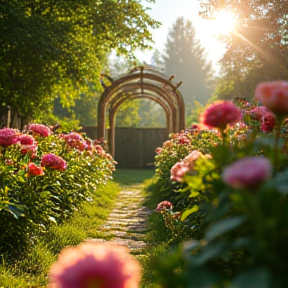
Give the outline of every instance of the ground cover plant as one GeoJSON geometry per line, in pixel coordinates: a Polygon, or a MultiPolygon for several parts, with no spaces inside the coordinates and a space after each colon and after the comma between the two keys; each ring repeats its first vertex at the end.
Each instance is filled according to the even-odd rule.
{"type": "Polygon", "coordinates": [[[173,135],[170,140],[157,150],[156,165],[156,181],[153,185],[153,196],[162,201],[155,207],[163,219],[162,223],[170,232],[168,241],[172,244],[162,257],[158,257],[154,265],[158,282],[161,287],[287,287],[288,281],[286,271],[288,223],[287,214],[288,173],[287,166],[287,122],[285,118],[288,114],[288,83],[281,81],[261,83],[256,87],[255,98],[258,102],[250,103],[243,99],[233,101],[220,101],[213,104],[201,115],[200,123],[205,126],[205,130],[195,126],[192,130],[173,135]],[[189,233],[181,233],[184,228],[189,233]],[[203,141],[203,134],[208,141],[203,141]]]}

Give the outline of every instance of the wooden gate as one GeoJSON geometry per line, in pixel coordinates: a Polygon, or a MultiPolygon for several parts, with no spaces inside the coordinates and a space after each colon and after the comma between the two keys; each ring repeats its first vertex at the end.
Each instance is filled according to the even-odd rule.
{"type": "Polygon", "coordinates": [[[125,128],[115,127],[115,154],[114,158],[118,163],[117,167],[126,168],[144,168],[153,167],[156,155],[155,151],[157,147],[162,147],[163,143],[168,139],[168,133],[166,128],[125,128]]]}

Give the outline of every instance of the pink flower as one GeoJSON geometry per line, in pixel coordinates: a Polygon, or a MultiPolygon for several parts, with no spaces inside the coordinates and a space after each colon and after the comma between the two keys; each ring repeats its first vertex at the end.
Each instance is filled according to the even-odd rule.
{"type": "Polygon", "coordinates": [[[266,158],[262,156],[256,157],[246,157],[241,159],[226,167],[223,172],[222,177],[223,181],[235,189],[239,189],[246,188],[250,189],[257,188],[265,179],[270,177],[272,169],[270,161],[266,158]]]}
{"type": "Polygon", "coordinates": [[[23,135],[25,134],[21,135],[18,138],[18,142],[19,140],[20,144],[25,145],[33,145],[35,141],[33,137],[34,136],[28,135],[23,135]]]}
{"type": "Polygon", "coordinates": [[[52,134],[52,132],[50,128],[44,125],[40,124],[30,124],[28,127],[29,130],[33,132],[33,134],[36,134],[41,136],[46,137],[52,134]]]}
{"type": "Polygon", "coordinates": [[[261,120],[261,125],[260,127],[261,131],[265,132],[269,132],[273,131],[274,128],[276,124],[276,119],[274,115],[275,114],[269,113],[267,113],[261,120]]]}
{"type": "Polygon", "coordinates": [[[189,165],[187,162],[181,161],[182,162],[178,162],[171,168],[170,173],[171,171],[171,176],[170,178],[172,181],[183,182],[183,178],[188,171],[190,170],[189,165]]]}
{"type": "Polygon", "coordinates": [[[139,263],[130,255],[128,250],[126,247],[106,242],[87,242],[75,247],[64,248],[59,255],[58,261],[51,266],[49,277],[50,283],[47,287],[52,288],[89,288],[93,287],[110,288],[137,288],[140,281],[140,273],[141,269],[139,263]]]}
{"type": "Polygon", "coordinates": [[[227,126],[228,125],[232,125],[236,123],[241,120],[242,115],[241,110],[237,107],[230,101],[217,101],[211,106],[206,109],[200,117],[200,121],[201,123],[209,128],[217,128],[221,130],[224,130],[227,126]]]}
{"type": "Polygon", "coordinates": [[[195,164],[195,161],[201,157],[205,156],[200,152],[197,150],[192,151],[188,156],[186,156],[183,160],[183,162],[187,163],[190,171],[191,170],[192,170],[195,164]]]}
{"type": "Polygon", "coordinates": [[[157,147],[155,151],[157,155],[158,154],[162,154],[161,153],[163,150],[163,148],[159,147],[157,147]]]}
{"type": "Polygon", "coordinates": [[[261,103],[275,114],[281,116],[288,115],[288,82],[282,81],[274,81],[270,82],[264,82],[257,85],[255,93],[255,98],[261,102],[261,103]]]}
{"type": "Polygon", "coordinates": [[[58,156],[54,154],[50,153],[51,154],[47,154],[42,157],[41,164],[42,167],[48,167],[57,170],[64,170],[67,168],[67,164],[65,160],[58,156]]]}
{"type": "Polygon", "coordinates": [[[30,154],[31,157],[34,158],[38,155],[36,155],[37,149],[38,147],[35,145],[21,145],[21,153],[24,154],[30,154]]]}
{"type": "Polygon", "coordinates": [[[156,211],[160,213],[164,210],[172,210],[173,206],[172,208],[172,203],[168,201],[164,201],[160,202],[157,206],[156,211]]]}
{"type": "Polygon", "coordinates": [[[4,129],[0,129],[0,146],[7,147],[14,144],[18,143],[18,139],[19,131],[11,128],[2,128],[4,129]]]}
{"type": "Polygon", "coordinates": [[[86,149],[88,145],[84,139],[80,134],[75,132],[70,132],[72,133],[61,135],[61,136],[66,142],[68,146],[72,147],[78,150],[82,151],[86,149]]]}
{"type": "Polygon", "coordinates": [[[29,163],[28,166],[28,175],[31,176],[36,176],[43,175],[44,173],[43,169],[35,164],[36,163],[29,163]]]}

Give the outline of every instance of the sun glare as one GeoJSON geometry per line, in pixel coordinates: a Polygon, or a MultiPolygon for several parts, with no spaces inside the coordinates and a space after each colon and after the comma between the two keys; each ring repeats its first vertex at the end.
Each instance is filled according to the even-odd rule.
{"type": "Polygon", "coordinates": [[[221,35],[226,35],[233,31],[235,26],[235,19],[234,15],[230,12],[226,10],[221,10],[215,13],[215,17],[213,21],[213,29],[215,34],[221,35]]]}

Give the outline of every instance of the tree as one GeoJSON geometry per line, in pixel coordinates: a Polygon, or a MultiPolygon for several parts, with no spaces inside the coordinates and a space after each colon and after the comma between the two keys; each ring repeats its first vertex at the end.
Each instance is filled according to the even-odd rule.
{"type": "Polygon", "coordinates": [[[288,22],[287,18],[288,10],[288,1],[251,0],[245,1],[232,0],[220,1],[203,1],[201,0],[203,8],[202,15],[205,17],[213,17],[213,13],[217,10],[224,9],[231,11],[237,20],[237,25],[234,32],[223,40],[227,43],[227,51],[221,60],[222,66],[222,73],[221,86],[225,82],[229,85],[229,89],[222,89],[225,93],[219,93],[219,98],[228,98],[239,97],[252,98],[254,95],[255,88],[258,83],[264,81],[279,80],[288,78],[288,22]]]}
{"type": "Polygon", "coordinates": [[[63,0],[59,1],[53,0],[0,0],[0,91],[1,99],[0,104],[9,105],[23,115],[32,116],[51,110],[55,98],[60,97],[61,104],[67,107],[74,105],[77,98],[84,93],[89,95],[90,91],[88,84],[93,83],[99,85],[98,81],[101,70],[112,48],[119,54],[130,54],[135,48],[146,49],[152,40],[149,28],[157,28],[159,23],[150,18],[139,0],[77,0],[63,0]]]}
{"type": "Polygon", "coordinates": [[[168,76],[173,75],[178,82],[183,81],[183,84],[179,87],[179,91],[182,93],[186,106],[193,104],[195,99],[203,104],[210,98],[212,91],[211,83],[212,73],[211,63],[207,62],[205,51],[198,40],[195,35],[195,30],[190,20],[185,21],[183,17],[179,17],[176,21],[167,38],[166,49],[164,58],[165,66],[165,72],[168,76]]]}

